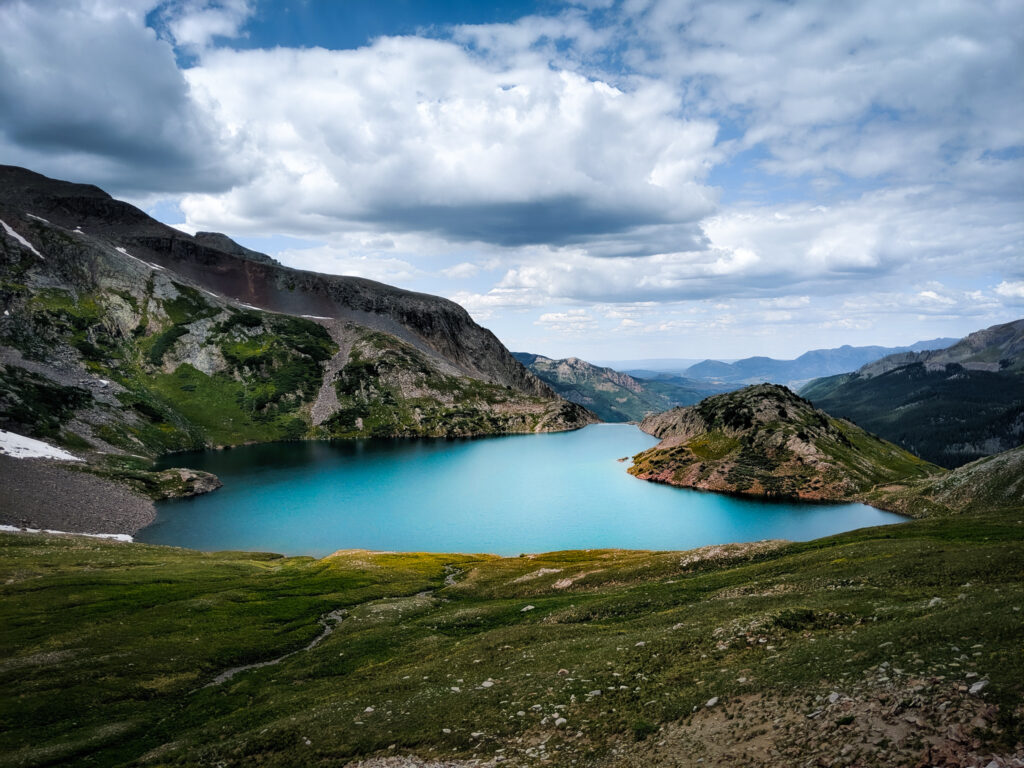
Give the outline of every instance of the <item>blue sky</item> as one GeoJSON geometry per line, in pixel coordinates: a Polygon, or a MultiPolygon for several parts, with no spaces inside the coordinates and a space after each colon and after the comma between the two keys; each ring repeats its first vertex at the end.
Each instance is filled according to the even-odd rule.
{"type": "Polygon", "coordinates": [[[840,4],[765,0],[590,0],[586,2],[371,2],[360,0],[5,0],[0,6],[0,159],[61,178],[94,183],[180,228],[222,231],[295,267],[366,277],[455,299],[515,350],[597,359],[795,356],[810,348],[855,344],[898,344],[957,335],[1021,316],[1024,305],[1024,51],[1024,4],[966,1],[840,4]]]}

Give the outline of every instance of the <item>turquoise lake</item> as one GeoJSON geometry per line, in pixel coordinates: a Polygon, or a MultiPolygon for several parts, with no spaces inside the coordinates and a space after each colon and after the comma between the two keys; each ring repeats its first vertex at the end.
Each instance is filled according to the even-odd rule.
{"type": "Polygon", "coordinates": [[[185,466],[215,472],[225,484],[219,491],[197,497],[158,503],[158,520],[135,537],[139,541],[208,550],[250,550],[322,556],[340,549],[514,554],[590,548],[689,549],[710,544],[779,538],[806,540],[861,527],[899,522],[905,519],[861,504],[817,505],[754,501],[663,486],[633,478],[619,459],[650,447],[658,441],[628,424],[603,424],[572,432],[465,440],[423,439],[370,439],[354,441],[277,443],[167,457],[162,466],[185,466]]]}

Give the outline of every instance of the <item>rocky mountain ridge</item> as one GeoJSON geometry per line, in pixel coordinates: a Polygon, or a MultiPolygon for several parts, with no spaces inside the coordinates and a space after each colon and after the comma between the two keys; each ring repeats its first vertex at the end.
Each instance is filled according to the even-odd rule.
{"type": "Polygon", "coordinates": [[[997,325],[972,333],[946,348],[934,350],[912,351],[889,355],[874,362],[866,364],[857,370],[858,375],[867,378],[877,376],[904,366],[918,363],[923,364],[926,370],[943,370],[947,364],[957,364],[965,369],[991,372],[1024,370],[1024,318],[1013,322],[997,325]]]}
{"type": "Polygon", "coordinates": [[[366,280],[289,269],[214,232],[192,237],[160,223],[97,188],[50,179],[20,168],[1,166],[0,183],[0,425],[89,453],[152,456],[169,451],[276,439],[384,435],[469,435],[573,429],[595,420],[585,409],[564,400],[516,361],[492,333],[476,324],[462,307],[447,300],[366,280]]]}

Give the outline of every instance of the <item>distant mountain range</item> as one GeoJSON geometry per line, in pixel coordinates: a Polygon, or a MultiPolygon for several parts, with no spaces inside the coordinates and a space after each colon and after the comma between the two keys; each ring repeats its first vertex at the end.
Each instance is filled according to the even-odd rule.
{"type": "Polygon", "coordinates": [[[856,372],[816,379],[801,389],[799,393],[832,415],[847,418],[927,460],[946,467],[956,467],[979,458],[1020,446],[1024,438],[1024,319],[978,331],[942,350],[898,353],[864,365],[856,372]]]}
{"type": "Polygon", "coordinates": [[[610,368],[597,366],[574,357],[557,360],[530,353],[513,353],[513,357],[564,398],[587,408],[603,420],[611,422],[639,421],[648,415],[680,405],[693,404],[710,395],[723,391],[723,387],[664,374],[658,380],[642,380],[610,368]]]}
{"type": "Polygon", "coordinates": [[[941,349],[957,342],[955,338],[938,338],[901,347],[865,346],[857,347],[846,345],[837,348],[811,350],[792,360],[783,360],[760,356],[747,358],[728,363],[715,360],[707,360],[687,368],[683,373],[687,378],[741,386],[754,383],[769,382],[796,387],[815,378],[849,372],[857,369],[866,364],[894,353],[912,352],[941,349]]]}

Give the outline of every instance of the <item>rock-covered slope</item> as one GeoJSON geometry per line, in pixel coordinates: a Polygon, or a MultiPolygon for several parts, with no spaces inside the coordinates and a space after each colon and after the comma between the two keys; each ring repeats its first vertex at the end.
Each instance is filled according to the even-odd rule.
{"type": "Polygon", "coordinates": [[[556,360],[539,355],[526,353],[513,353],[514,357],[564,398],[584,406],[602,419],[609,422],[639,421],[649,414],[659,412],[675,406],[695,403],[709,395],[722,390],[717,386],[675,378],[655,381],[640,379],[610,368],[597,366],[574,357],[556,360]]]}
{"type": "Polygon", "coordinates": [[[0,427],[41,437],[81,452],[153,455],[189,448],[291,438],[378,435],[471,435],[576,428],[594,420],[584,409],[562,399],[515,360],[493,334],[477,325],[462,307],[441,298],[405,291],[368,280],[291,270],[218,234],[204,233],[195,238],[161,224],[94,187],[53,180],[20,168],[0,165],[0,427]]]}
{"type": "Polygon", "coordinates": [[[783,386],[764,384],[709,398],[694,406],[678,408],[646,418],[640,425],[643,430],[663,440],[655,447],[636,455],[628,472],[640,478],[688,488],[776,498],[834,501],[863,499],[875,486],[900,480],[925,478],[943,471],[846,421],[830,417],[783,386]]]}
{"type": "Polygon", "coordinates": [[[893,355],[865,366],[854,373],[811,381],[800,393],[831,414],[848,419],[937,464],[950,468],[1018,446],[1024,439],[1024,319],[975,332],[949,348],[936,351],[893,355]]]}

